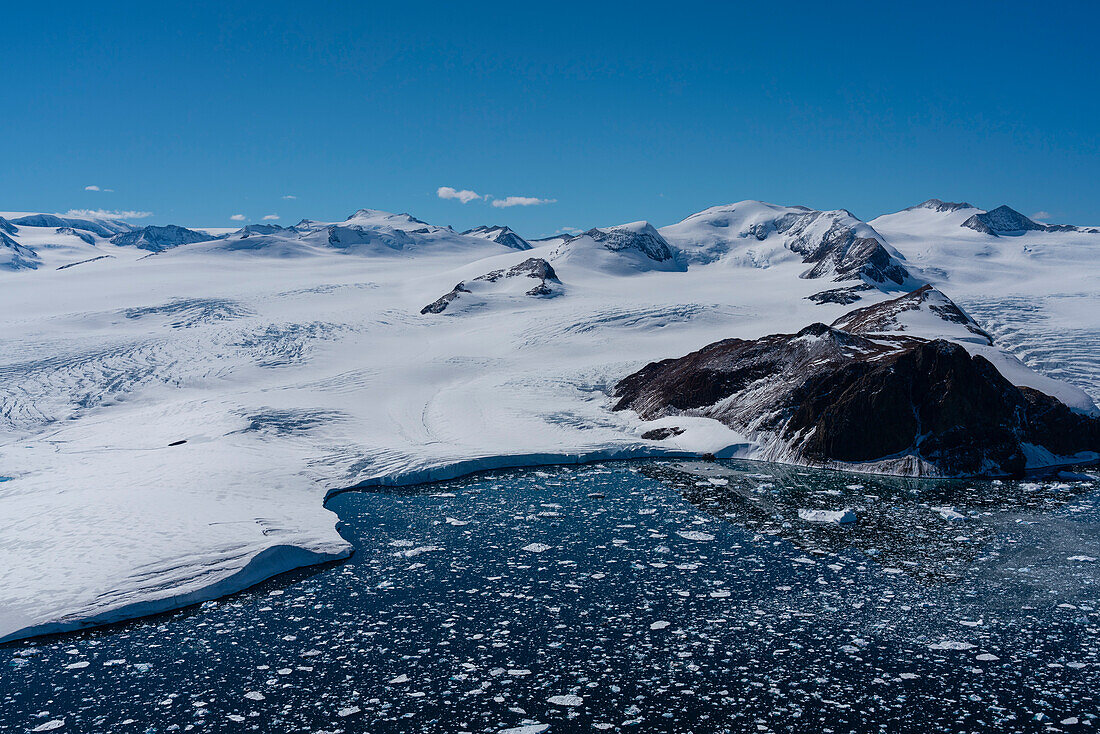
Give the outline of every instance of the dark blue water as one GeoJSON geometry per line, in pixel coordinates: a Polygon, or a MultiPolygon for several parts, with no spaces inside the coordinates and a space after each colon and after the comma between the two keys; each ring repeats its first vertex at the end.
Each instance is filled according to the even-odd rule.
{"type": "Polygon", "coordinates": [[[305,732],[374,732],[623,731],[738,732],[751,731],[1093,731],[1100,708],[1100,486],[1094,481],[1003,483],[915,482],[743,463],[634,462],[496,473],[406,490],[346,493],[330,501],[357,553],[347,562],[279,579],[228,599],[150,620],[0,648],[0,731],[121,732],[218,731],[305,732]],[[842,525],[804,520],[809,509],[853,510],[858,522],[842,525]]]}

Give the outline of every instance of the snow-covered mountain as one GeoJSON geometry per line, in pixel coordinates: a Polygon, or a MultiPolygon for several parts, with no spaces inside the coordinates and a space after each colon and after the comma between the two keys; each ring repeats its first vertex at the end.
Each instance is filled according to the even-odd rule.
{"type": "Polygon", "coordinates": [[[683,262],[677,257],[677,253],[654,227],[644,220],[610,227],[590,229],[582,234],[566,239],[556,246],[549,259],[554,262],[562,261],[590,269],[620,275],[638,272],[682,270],[686,269],[683,262]]]}
{"type": "MultiPolygon", "coordinates": [[[[116,245],[134,247],[138,249],[154,252],[158,252],[182,245],[208,241],[212,238],[208,233],[189,229],[176,225],[150,226],[143,227],[118,234],[111,238],[111,242],[116,245]]],[[[88,243],[95,245],[94,241],[88,243]]]]}
{"type": "Polygon", "coordinates": [[[499,243],[516,250],[528,250],[532,247],[530,243],[525,240],[508,227],[504,226],[481,226],[465,231],[462,234],[489,240],[499,243]]]}
{"type": "Polygon", "coordinates": [[[251,225],[229,233],[193,226],[141,232],[126,223],[0,212],[0,478],[0,639],[129,617],[218,596],[287,569],[348,553],[322,500],[328,492],[370,483],[407,483],[496,466],[686,452],[760,458],[775,447],[751,432],[703,415],[669,415],[647,422],[631,411],[612,411],[611,386],[653,361],[680,357],[722,340],[797,334],[814,322],[872,344],[943,340],[991,363],[1011,386],[1038,390],[1085,416],[1100,396],[1100,310],[1097,306],[1100,235],[1076,228],[991,235],[961,225],[982,210],[938,201],[862,223],[849,213],[745,202],[710,209],[661,229],[642,221],[515,246],[502,227],[461,233],[404,215],[363,209],[342,221],[251,225]],[[154,255],[133,243],[175,243],[154,255]]]}
{"type": "Polygon", "coordinates": [[[796,261],[809,266],[800,275],[804,278],[826,278],[834,280],[864,279],[872,283],[892,288],[911,288],[919,285],[905,268],[902,259],[874,229],[845,210],[822,212],[799,207],[783,207],[756,201],[744,201],[736,204],[714,207],[695,214],[678,223],[661,229],[661,234],[692,262],[707,263],[718,261],[763,268],[782,263],[796,261]]]}

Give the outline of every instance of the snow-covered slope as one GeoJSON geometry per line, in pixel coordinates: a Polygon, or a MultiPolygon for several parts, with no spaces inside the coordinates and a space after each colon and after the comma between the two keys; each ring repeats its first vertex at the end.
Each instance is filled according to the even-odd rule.
{"type": "MultiPolygon", "coordinates": [[[[255,224],[225,236],[152,253],[108,241],[130,225],[100,235],[69,223],[15,224],[10,239],[40,259],[37,270],[0,270],[0,478],[0,542],[0,639],[122,618],[215,596],[287,568],[341,555],[348,550],[322,503],[325,493],[365,483],[441,478],[482,467],[678,451],[759,457],[760,445],[715,421],[700,417],[678,423],[685,433],[654,442],[641,436],[661,424],[610,411],[609,386],[648,362],[687,353],[720,339],[797,332],[811,322],[832,323],[853,306],[806,299],[824,289],[871,283],[859,305],[885,302],[901,285],[869,277],[858,240],[869,240],[893,263],[932,272],[916,247],[896,259],[889,234],[841,214],[753,205],[758,214],[721,228],[712,209],[659,232],[645,222],[595,229],[578,237],[537,242],[527,252],[404,216],[364,209],[342,222],[303,221],[289,228],[255,224]],[[545,260],[561,284],[523,274],[479,281],[440,315],[419,312],[459,284],[511,269],[530,259],[545,260]],[[562,297],[527,296],[540,282],[562,297]],[[742,225],[762,224],[761,237],[741,235],[742,225]]],[[[1096,237],[1088,234],[1043,232],[1026,237],[1096,237]]],[[[967,301],[966,310],[987,330],[989,321],[967,301]]],[[[955,225],[963,240],[980,234],[955,225]]],[[[958,277],[970,277],[963,257],[958,277]]]]}

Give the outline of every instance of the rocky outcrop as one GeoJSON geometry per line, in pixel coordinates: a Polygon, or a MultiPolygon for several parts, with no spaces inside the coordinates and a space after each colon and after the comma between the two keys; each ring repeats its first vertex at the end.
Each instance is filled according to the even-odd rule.
{"type": "Polygon", "coordinates": [[[1078,414],[1047,394],[1013,385],[989,362],[952,342],[894,335],[871,338],[815,323],[796,334],[776,334],[749,341],[734,339],[718,342],[683,357],[650,364],[615,385],[616,410],[631,409],[647,420],[676,415],[711,417],[752,438],[767,448],[768,458],[815,465],[911,475],[965,476],[982,475],[1019,475],[1027,469],[1067,458],[1100,459],[1100,419],[1078,414]]]}
{"type": "Polygon", "coordinates": [[[0,233],[11,235],[18,233],[18,227],[4,217],[0,217],[0,233]]]}
{"type": "Polygon", "coordinates": [[[1078,227],[1071,225],[1048,225],[1036,222],[1005,204],[992,210],[974,215],[959,225],[992,236],[1019,234],[1029,231],[1056,232],[1069,232],[1100,233],[1099,229],[1078,227]]]}
{"type": "Polygon", "coordinates": [[[860,285],[826,290],[805,297],[806,300],[812,301],[820,305],[827,304],[833,304],[848,305],[860,301],[864,292],[874,290],[872,286],[865,284],[860,285]]]}
{"type": "Polygon", "coordinates": [[[131,246],[135,248],[152,252],[158,252],[185,244],[192,244],[216,239],[207,233],[189,229],[176,225],[165,226],[146,226],[111,237],[111,243],[121,246],[131,246]]]}
{"type": "Polygon", "coordinates": [[[505,288],[493,289],[491,284],[497,284],[506,281],[513,283],[523,283],[517,290],[530,297],[548,297],[557,295],[561,283],[554,269],[546,260],[539,258],[530,258],[510,268],[496,270],[468,281],[460,282],[449,292],[421,309],[420,314],[438,314],[443,312],[457,299],[463,294],[470,294],[492,290],[509,290],[505,288]],[[519,280],[525,278],[537,280],[537,285],[519,280]]]}

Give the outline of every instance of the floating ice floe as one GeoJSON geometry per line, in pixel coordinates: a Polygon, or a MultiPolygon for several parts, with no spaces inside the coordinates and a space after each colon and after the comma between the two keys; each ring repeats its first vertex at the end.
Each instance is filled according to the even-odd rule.
{"type": "Polygon", "coordinates": [[[533,553],[541,553],[551,549],[551,546],[541,543],[532,543],[523,547],[521,550],[533,553]]]}
{"type": "Polygon", "coordinates": [[[699,531],[677,531],[677,535],[683,538],[690,540],[703,542],[708,541],[713,541],[716,537],[711,534],[699,531]]]}
{"type": "Polygon", "coordinates": [[[1079,562],[1085,562],[1089,563],[1094,562],[1098,559],[1095,557],[1084,555],[1077,555],[1068,557],[1067,558],[1068,561],[1079,562]]]}
{"type": "Polygon", "coordinates": [[[942,519],[950,521],[965,520],[965,515],[957,512],[953,507],[941,506],[939,507],[931,507],[930,509],[938,514],[942,519]]]}
{"type": "Polygon", "coordinates": [[[574,707],[582,705],[583,701],[582,697],[574,695],[556,695],[548,698],[549,703],[556,706],[570,707],[574,707]]]}
{"type": "Polygon", "coordinates": [[[934,643],[933,643],[928,646],[930,650],[960,650],[958,651],[973,649],[975,645],[965,642],[959,641],[948,640],[934,643]]]}
{"type": "Polygon", "coordinates": [[[499,730],[498,734],[541,734],[551,727],[547,724],[537,723],[499,730]]]}
{"type": "Polygon", "coordinates": [[[442,551],[444,548],[437,546],[420,546],[403,551],[399,551],[393,555],[407,558],[417,556],[423,553],[442,551]]]}
{"type": "Polygon", "coordinates": [[[37,732],[52,731],[60,728],[65,725],[65,719],[54,719],[37,726],[30,731],[37,732]]]}
{"type": "Polygon", "coordinates": [[[670,622],[662,620],[653,622],[650,626],[650,630],[661,630],[666,628],[670,626],[670,622]]]}
{"type": "Polygon", "coordinates": [[[856,515],[851,509],[837,510],[803,509],[799,509],[798,514],[799,518],[808,522],[843,524],[848,524],[856,522],[856,515]]]}

